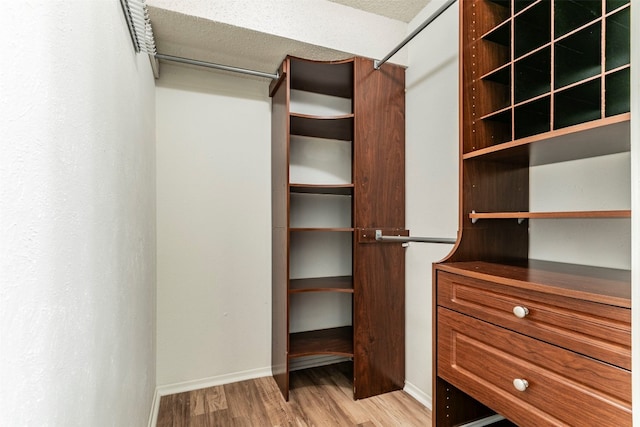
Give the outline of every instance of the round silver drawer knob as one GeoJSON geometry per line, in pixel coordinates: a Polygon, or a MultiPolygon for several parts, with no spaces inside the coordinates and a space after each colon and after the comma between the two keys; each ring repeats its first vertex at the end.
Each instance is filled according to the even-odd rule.
{"type": "Polygon", "coordinates": [[[529,314],[529,310],[526,307],[522,306],[516,306],[513,308],[513,312],[515,316],[519,318],[523,318],[529,314]]]}
{"type": "Polygon", "coordinates": [[[515,388],[519,391],[525,391],[528,387],[529,386],[528,381],[524,379],[517,378],[513,380],[513,384],[515,388]]]}

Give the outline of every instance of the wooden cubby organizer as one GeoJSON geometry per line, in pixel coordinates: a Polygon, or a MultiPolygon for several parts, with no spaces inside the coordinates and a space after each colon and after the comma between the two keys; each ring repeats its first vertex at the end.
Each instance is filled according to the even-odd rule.
{"type": "MultiPolygon", "coordinates": [[[[580,222],[628,221],[630,199],[602,207],[597,192],[588,208],[532,210],[532,172],[539,167],[565,168],[576,162],[601,161],[630,152],[630,1],[508,0],[467,0],[460,3],[461,112],[460,153],[461,183],[459,240],[451,253],[441,262],[434,264],[433,425],[456,426],[498,413],[506,418],[501,425],[537,426],[550,425],[584,425],[586,415],[590,425],[611,426],[631,425],[631,292],[630,267],[567,263],[564,254],[557,259],[536,259],[530,256],[535,221],[566,221],[567,226],[580,222]]],[[[614,242],[616,248],[626,243],[614,242]]]]}
{"type": "Polygon", "coordinates": [[[354,398],[362,398],[402,388],[404,384],[404,253],[400,244],[383,244],[372,239],[374,227],[398,234],[408,234],[404,229],[404,68],[389,64],[376,71],[371,60],[356,58],[341,61],[325,62],[286,57],[279,71],[281,77],[269,88],[272,99],[272,242],[273,274],[272,371],[285,399],[289,398],[289,373],[294,365],[312,366],[326,361],[317,358],[327,357],[353,361],[354,398]]]}

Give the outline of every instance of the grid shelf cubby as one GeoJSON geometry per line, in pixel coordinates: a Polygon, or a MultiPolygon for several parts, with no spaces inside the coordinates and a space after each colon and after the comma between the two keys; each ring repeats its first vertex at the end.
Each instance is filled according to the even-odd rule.
{"type": "Polygon", "coordinates": [[[514,102],[517,103],[550,92],[551,86],[551,50],[549,46],[519,60],[514,63],[514,102]]]}
{"type": "Polygon", "coordinates": [[[630,92],[630,68],[627,67],[617,71],[606,75],[605,78],[605,116],[608,117],[629,112],[630,110],[630,99],[628,95],[630,92]]]}
{"type": "Polygon", "coordinates": [[[594,79],[587,82],[556,93],[555,94],[554,128],[558,129],[594,120],[601,118],[601,79],[594,79]]]}
{"type": "Polygon", "coordinates": [[[554,2],[554,12],[555,22],[554,37],[558,38],[587,24],[601,17],[602,13],[602,5],[600,1],[588,1],[564,0],[554,2]]]}
{"type": "Polygon", "coordinates": [[[516,59],[525,54],[545,45],[551,41],[550,21],[551,9],[551,4],[550,0],[544,0],[538,2],[515,17],[514,26],[514,55],[516,59]]]}
{"type": "Polygon", "coordinates": [[[555,42],[555,69],[554,67],[555,89],[560,88],[594,76],[601,72],[601,33],[602,23],[598,21],[560,40],[555,42]]]}
{"type": "Polygon", "coordinates": [[[606,33],[605,56],[605,67],[607,71],[611,70],[630,63],[630,8],[626,7],[606,17],[606,33]]]}

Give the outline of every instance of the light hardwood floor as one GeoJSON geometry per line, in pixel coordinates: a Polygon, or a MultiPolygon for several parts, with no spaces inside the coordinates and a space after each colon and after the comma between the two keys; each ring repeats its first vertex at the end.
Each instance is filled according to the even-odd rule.
{"type": "Polygon", "coordinates": [[[356,401],[352,399],[351,380],[351,362],[291,372],[290,402],[285,402],[273,379],[268,377],[245,381],[161,397],[157,427],[208,427],[219,426],[223,427],[314,426],[360,426],[365,427],[378,426],[382,427],[399,426],[431,426],[431,412],[402,390],[356,401]]]}

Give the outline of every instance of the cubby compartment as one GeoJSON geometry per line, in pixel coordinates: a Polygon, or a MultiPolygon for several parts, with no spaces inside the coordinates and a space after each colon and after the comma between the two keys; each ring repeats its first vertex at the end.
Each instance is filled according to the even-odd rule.
{"type": "Polygon", "coordinates": [[[551,49],[548,47],[515,62],[514,67],[514,103],[518,103],[550,92],[551,86],[551,49]]]}
{"type": "Polygon", "coordinates": [[[605,115],[607,117],[629,112],[630,110],[630,68],[628,67],[623,69],[606,75],[605,78],[605,115]]]}
{"type": "Polygon", "coordinates": [[[556,89],[578,82],[597,75],[601,72],[601,20],[591,25],[556,42],[555,45],[555,68],[554,73],[556,89]]]}
{"type": "Polygon", "coordinates": [[[348,276],[352,275],[352,240],[353,232],[347,231],[327,231],[323,230],[311,231],[299,231],[291,230],[290,235],[290,250],[289,275],[290,279],[294,279],[318,277],[327,277],[348,276]]]}
{"type": "Polygon", "coordinates": [[[322,184],[347,184],[352,182],[352,145],[350,141],[332,140],[291,135],[290,140],[290,154],[289,177],[291,183],[322,184]]]}
{"type": "Polygon", "coordinates": [[[588,1],[568,0],[554,1],[555,32],[554,37],[558,38],[595,20],[602,16],[602,5],[600,1],[588,1]]]}
{"type": "Polygon", "coordinates": [[[550,0],[542,0],[520,14],[514,17],[514,57],[515,59],[543,46],[551,41],[551,4],[550,0]]]}
{"type": "Polygon", "coordinates": [[[601,118],[601,79],[597,78],[587,82],[556,93],[554,97],[555,106],[554,111],[554,129],[558,129],[594,120],[601,118]]]}
{"type": "Polygon", "coordinates": [[[606,0],[606,12],[608,13],[630,3],[630,0],[606,0]]]}
{"type": "Polygon", "coordinates": [[[347,228],[352,226],[352,197],[348,195],[328,194],[294,193],[290,193],[290,203],[289,228],[347,228]]]}
{"type": "Polygon", "coordinates": [[[515,139],[518,139],[545,132],[550,131],[550,114],[551,110],[550,101],[551,98],[548,96],[528,103],[523,104],[515,108],[514,113],[514,127],[515,131],[514,135],[515,139]]]}
{"type": "Polygon", "coordinates": [[[478,19],[477,23],[481,26],[478,29],[480,35],[485,34],[502,25],[510,18],[510,0],[485,0],[484,8],[478,9],[478,19]]]}
{"type": "Polygon", "coordinates": [[[538,0],[514,0],[514,14],[517,14],[529,7],[537,1],[538,0]]]}
{"type": "Polygon", "coordinates": [[[486,75],[478,82],[477,89],[477,97],[474,101],[474,107],[480,117],[488,115],[510,106],[511,102],[511,66],[506,66],[497,70],[490,74],[486,75]]]}
{"type": "Polygon", "coordinates": [[[492,146],[506,142],[512,139],[512,108],[508,108],[484,117],[481,121],[477,122],[477,133],[484,135],[483,141],[492,146]]]}
{"type": "MultiPolygon", "coordinates": [[[[290,295],[290,333],[297,333],[307,331],[328,329],[352,325],[352,293],[338,292],[305,292],[290,295]]],[[[324,352],[331,352],[332,348],[331,343],[325,343],[324,352]]]]}
{"type": "Polygon", "coordinates": [[[607,71],[626,65],[630,63],[630,7],[628,7],[606,17],[606,37],[605,62],[607,71]]]}
{"type": "Polygon", "coordinates": [[[482,37],[483,40],[489,41],[497,44],[502,46],[509,47],[511,39],[511,21],[507,20],[495,28],[491,30],[482,37]]]}

